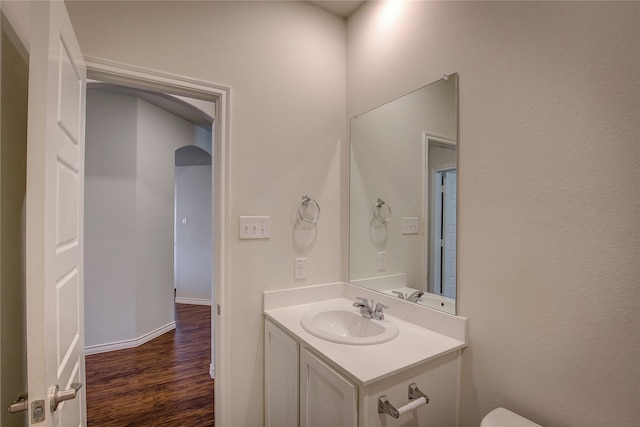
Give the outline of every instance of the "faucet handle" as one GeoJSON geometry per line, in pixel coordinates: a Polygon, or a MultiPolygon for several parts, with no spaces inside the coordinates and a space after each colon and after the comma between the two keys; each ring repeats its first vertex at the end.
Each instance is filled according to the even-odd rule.
{"type": "Polygon", "coordinates": [[[389,310],[390,308],[390,307],[386,305],[379,302],[376,304],[375,311],[378,312],[382,312],[383,309],[385,309],[389,310]]]}
{"type": "Polygon", "coordinates": [[[377,320],[384,320],[384,316],[383,309],[391,309],[386,305],[379,302],[375,305],[374,315],[373,319],[374,318],[377,320]]]}
{"type": "Polygon", "coordinates": [[[361,303],[365,305],[368,305],[368,301],[367,298],[360,297],[356,297],[357,300],[360,300],[361,303]]]}

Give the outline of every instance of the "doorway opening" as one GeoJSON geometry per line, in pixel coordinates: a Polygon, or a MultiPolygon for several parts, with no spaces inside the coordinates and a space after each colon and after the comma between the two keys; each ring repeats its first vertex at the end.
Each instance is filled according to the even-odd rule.
{"type": "Polygon", "coordinates": [[[188,98],[191,103],[197,104],[203,101],[213,104],[216,123],[211,132],[212,176],[212,211],[213,215],[212,234],[213,257],[210,261],[213,271],[213,280],[211,316],[211,363],[208,374],[215,379],[215,408],[216,420],[224,425],[230,414],[230,384],[226,373],[229,360],[229,330],[228,317],[225,309],[229,294],[228,287],[228,253],[227,249],[229,216],[228,212],[229,114],[230,88],[225,86],[120,63],[116,63],[98,58],[84,56],[87,67],[87,77],[96,81],[142,90],[166,94],[182,99],[188,98]]]}
{"type": "Polygon", "coordinates": [[[456,196],[457,146],[456,141],[425,132],[424,137],[425,160],[424,167],[424,212],[425,236],[424,243],[425,259],[423,270],[423,275],[427,283],[427,289],[429,293],[453,299],[456,293],[456,196]]]}
{"type": "MultiPolygon", "coordinates": [[[[193,297],[188,301],[211,306],[213,289],[211,274],[212,254],[212,173],[211,162],[213,118],[183,98],[104,83],[89,83],[87,88],[86,121],[85,190],[85,341],[87,355],[140,346],[176,328],[174,287],[181,282],[180,290],[193,297]],[[177,225],[176,205],[183,223],[177,225]],[[183,210],[190,210],[189,224],[183,210]],[[199,291],[199,298],[193,298],[194,289],[199,291]],[[198,190],[194,199],[193,186],[198,190]],[[203,273],[194,276],[197,269],[203,273]]],[[[87,389],[88,409],[95,407],[90,399],[95,393],[87,389]]],[[[87,366],[87,387],[92,381],[88,373],[94,373],[94,368],[87,366]]],[[[213,357],[207,372],[213,373],[213,357]]],[[[212,344],[212,333],[206,341],[212,344]]]]}
{"type": "Polygon", "coordinates": [[[436,232],[434,252],[435,257],[434,268],[434,281],[435,293],[446,297],[455,299],[456,295],[456,218],[457,202],[456,198],[457,178],[456,169],[436,170],[434,180],[436,186],[434,196],[435,213],[434,218],[434,228],[436,232]]]}
{"type": "Polygon", "coordinates": [[[213,259],[211,233],[212,218],[211,207],[211,154],[204,149],[194,145],[188,145],[175,150],[175,199],[174,230],[174,282],[175,302],[185,304],[212,305],[212,271],[210,259],[213,259]]]}
{"type": "MultiPolygon", "coordinates": [[[[203,151],[210,164],[213,118],[184,101],[166,95],[109,84],[89,83],[87,91],[87,101],[85,173],[85,345],[89,354],[138,346],[174,328],[174,225],[176,172],[183,167],[175,167],[176,149],[181,162],[192,162],[191,150],[203,151]]],[[[211,214],[211,165],[204,172],[209,174],[204,205],[208,208],[206,218],[201,211],[198,219],[208,235],[206,245],[210,247],[213,218],[211,214]]],[[[210,250],[203,254],[190,254],[198,257],[198,264],[210,266],[213,255],[210,250]]],[[[213,287],[209,267],[207,289],[209,306],[213,287]]],[[[186,197],[191,195],[183,188],[186,197]]]]}

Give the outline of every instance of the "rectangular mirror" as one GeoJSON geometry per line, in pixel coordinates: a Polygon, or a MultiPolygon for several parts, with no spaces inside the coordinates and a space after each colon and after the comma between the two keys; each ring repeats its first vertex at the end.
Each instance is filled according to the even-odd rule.
{"type": "Polygon", "coordinates": [[[457,184],[458,74],[453,74],[351,119],[350,187],[350,238],[349,283],[361,286],[452,314],[456,314],[456,252],[457,184]]]}

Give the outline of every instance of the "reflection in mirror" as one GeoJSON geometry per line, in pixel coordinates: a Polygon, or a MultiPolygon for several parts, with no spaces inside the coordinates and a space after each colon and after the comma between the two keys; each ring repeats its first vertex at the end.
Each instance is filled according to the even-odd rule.
{"type": "Polygon", "coordinates": [[[349,282],[423,305],[455,314],[456,280],[456,241],[458,90],[458,75],[453,74],[356,117],[351,120],[350,209],[350,245],[349,282]]]}

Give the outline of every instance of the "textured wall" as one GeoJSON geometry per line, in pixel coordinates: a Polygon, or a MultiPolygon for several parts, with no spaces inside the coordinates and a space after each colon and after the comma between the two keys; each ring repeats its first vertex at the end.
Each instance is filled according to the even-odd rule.
{"type": "Polygon", "coordinates": [[[348,20],[348,115],[357,114],[451,72],[460,72],[460,115],[458,312],[469,318],[470,345],[463,353],[462,426],[477,426],[483,415],[498,406],[506,406],[545,426],[637,426],[640,415],[640,253],[639,249],[640,185],[639,105],[640,101],[640,3],[370,2],[348,20]]]}
{"type": "Polygon", "coordinates": [[[344,21],[304,2],[145,2],[71,2],[67,4],[83,53],[231,86],[231,126],[229,278],[230,306],[226,307],[232,329],[230,374],[231,426],[262,426],[263,408],[262,291],[337,281],[344,278],[343,227],[346,217],[343,203],[346,179],[341,174],[345,139],[345,96],[346,30],[344,21]],[[271,240],[239,241],[237,233],[239,215],[271,215],[271,240]],[[296,223],[297,206],[302,194],[308,194],[320,203],[323,215],[316,228],[302,229],[296,223]],[[293,258],[308,257],[307,280],[293,281],[293,258]]]}

